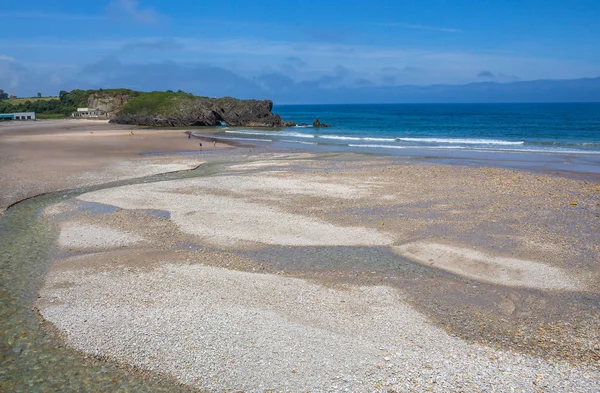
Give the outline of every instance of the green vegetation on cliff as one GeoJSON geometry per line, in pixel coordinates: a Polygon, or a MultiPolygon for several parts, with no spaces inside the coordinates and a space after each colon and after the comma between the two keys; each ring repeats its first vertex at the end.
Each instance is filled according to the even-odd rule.
{"type": "Polygon", "coordinates": [[[70,105],[73,109],[71,112],[76,110],[77,107],[88,107],[88,100],[91,95],[94,95],[100,98],[105,97],[114,97],[118,95],[126,95],[130,97],[135,97],[144,93],[128,89],[118,88],[116,89],[81,90],[77,89],[70,92],[62,91],[59,94],[60,101],[66,105],[70,105]]]}
{"type": "Polygon", "coordinates": [[[121,96],[127,96],[129,101],[123,109],[129,114],[166,114],[178,109],[178,102],[182,99],[190,99],[195,97],[191,94],[182,92],[142,92],[121,88],[111,89],[85,90],[60,91],[58,97],[37,97],[8,100],[0,100],[0,113],[29,112],[36,112],[40,118],[56,118],[69,116],[80,107],[87,107],[90,96],[99,99],[121,96]]]}
{"type": "Polygon", "coordinates": [[[279,116],[271,112],[273,105],[272,101],[266,100],[238,99],[230,97],[215,98],[203,97],[180,91],[176,92],[168,91],[164,92],[156,92],[140,93],[137,97],[131,98],[112,116],[111,123],[161,127],[212,126],[224,124],[235,127],[239,126],[254,127],[284,127],[293,125],[296,123],[283,121],[279,116]]]}
{"type": "Polygon", "coordinates": [[[168,91],[164,92],[154,91],[155,92],[139,93],[136,97],[132,99],[122,108],[121,113],[124,114],[149,115],[165,115],[170,114],[179,110],[182,101],[188,101],[197,98],[190,93],[186,93],[181,91],[177,92],[168,91]]]}
{"type": "Polygon", "coordinates": [[[296,123],[283,121],[278,115],[272,113],[273,102],[266,100],[243,100],[230,97],[214,98],[197,96],[182,91],[150,92],[140,92],[127,89],[99,89],[97,90],[86,90],[60,91],[58,98],[46,100],[38,99],[27,100],[16,105],[7,100],[0,101],[0,112],[35,112],[39,118],[47,118],[68,117],[80,107],[89,107],[104,112],[114,123],[162,127],[213,126],[224,124],[231,126],[266,127],[287,127],[296,123]]]}
{"type": "Polygon", "coordinates": [[[4,100],[0,101],[0,113],[29,112],[36,112],[36,114],[50,114],[62,117],[69,115],[73,110],[71,105],[66,105],[56,98],[47,99],[30,98],[32,99],[21,99],[13,103],[12,100],[4,100]]]}
{"type": "Polygon", "coordinates": [[[58,98],[47,97],[11,100],[0,100],[0,113],[29,112],[36,112],[40,118],[45,118],[67,117],[79,107],[88,107],[88,98],[93,94],[99,97],[109,97],[119,95],[126,95],[130,97],[136,97],[142,93],[128,89],[113,89],[81,90],[77,89],[70,92],[64,91],[60,91],[58,98]]]}

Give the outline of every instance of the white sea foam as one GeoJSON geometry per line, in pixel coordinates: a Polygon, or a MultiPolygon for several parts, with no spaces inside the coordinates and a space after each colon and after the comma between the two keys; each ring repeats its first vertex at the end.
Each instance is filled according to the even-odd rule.
{"type": "Polygon", "coordinates": [[[234,134],[253,135],[272,135],[276,133],[275,131],[260,131],[242,130],[227,130],[224,132],[234,134]]]}
{"type": "Polygon", "coordinates": [[[275,136],[297,137],[300,138],[314,138],[315,136],[311,134],[307,134],[295,132],[267,131],[262,131],[240,130],[227,130],[226,133],[234,134],[247,135],[275,136]]]}
{"type": "Polygon", "coordinates": [[[554,148],[492,148],[479,147],[465,146],[411,146],[411,148],[420,149],[442,149],[446,150],[450,149],[461,150],[482,151],[497,152],[503,152],[514,153],[525,152],[542,153],[575,154],[600,154],[600,152],[594,151],[577,150],[554,148]]]}
{"type": "Polygon", "coordinates": [[[501,145],[522,145],[526,142],[522,141],[511,141],[499,140],[487,139],[455,138],[420,138],[403,137],[395,139],[399,141],[410,142],[437,143],[462,144],[473,144],[480,145],[478,144],[501,145]]]}
{"type": "MultiPolygon", "coordinates": [[[[508,152],[515,153],[524,152],[543,153],[566,154],[572,154],[595,155],[600,155],[600,151],[571,150],[565,149],[542,149],[544,148],[536,149],[528,149],[530,148],[523,149],[505,149],[499,148],[495,149],[489,148],[472,148],[472,150],[492,151],[499,152],[508,152]]],[[[468,147],[464,149],[469,149],[468,147]]]]}
{"type": "Polygon", "coordinates": [[[280,142],[291,143],[295,143],[311,145],[317,145],[317,143],[315,142],[298,141],[290,140],[280,140],[280,142]]]}
{"type": "Polygon", "coordinates": [[[397,139],[391,138],[387,138],[365,137],[351,137],[347,136],[327,135],[319,135],[316,137],[324,139],[340,140],[363,141],[389,142],[395,142],[396,140],[397,139]]]}
{"type": "Polygon", "coordinates": [[[257,141],[268,142],[272,142],[272,140],[270,139],[252,138],[241,138],[229,137],[225,137],[217,136],[216,138],[224,140],[231,140],[250,141],[257,141]]]}
{"type": "Polygon", "coordinates": [[[292,132],[283,132],[276,135],[281,135],[290,137],[307,138],[315,138],[315,135],[309,134],[298,133],[292,132]]]}
{"type": "Polygon", "coordinates": [[[382,142],[411,142],[434,143],[460,144],[475,145],[523,145],[525,141],[511,141],[491,139],[463,138],[422,138],[404,137],[392,138],[370,137],[347,136],[341,135],[316,135],[303,133],[293,132],[241,130],[227,130],[224,132],[245,135],[257,135],[280,136],[302,138],[314,138],[345,141],[359,141],[382,142]]]}
{"type": "Polygon", "coordinates": [[[391,145],[387,145],[369,144],[348,144],[348,146],[353,147],[359,147],[378,148],[384,148],[399,149],[403,149],[407,148],[405,146],[391,145]]]}
{"type": "Polygon", "coordinates": [[[369,137],[365,137],[361,139],[367,141],[380,141],[393,142],[397,140],[394,138],[381,138],[369,137]]]}
{"type": "Polygon", "coordinates": [[[536,153],[571,154],[600,155],[600,152],[596,151],[573,150],[561,149],[553,149],[517,148],[489,148],[469,146],[440,146],[420,145],[406,146],[369,144],[348,144],[349,147],[379,148],[392,149],[412,149],[435,150],[454,150],[477,151],[481,151],[503,153],[536,153]]]}
{"type": "Polygon", "coordinates": [[[363,138],[353,137],[337,136],[329,135],[319,135],[318,138],[325,139],[342,140],[346,140],[359,141],[363,138]]]}
{"type": "MultiPolygon", "coordinates": [[[[527,144],[523,141],[510,141],[498,139],[468,138],[421,138],[411,137],[385,138],[336,135],[327,134],[323,135],[316,135],[305,133],[285,131],[238,130],[225,130],[226,133],[253,136],[267,136],[274,139],[242,137],[237,138],[217,137],[223,139],[247,141],[272,142],[278,141],[289,143],[295,143],[309,145],[318,145],[313,140],[319,139],[350,142],[344,146],[380,149],[413,149],[436,150],[456,150],[507,153],[535,153],[558,154],[600,155],[600,151],[581,150],[542,146],[538,147],[533,144],[527,144]],[[290,139],[279,139],[280,137],[309,139],[313,141],[302,141],[290,139]],[[377,142],[372,144],[358,144],[362,142],[377,142]],[[405,144],[401,142],[414,142],[405,144]],[[390,142],[395,144],[388,144],[390,142]]],[[[583,143],[579,145],[585,146],[587,144],[583,143]]]]}

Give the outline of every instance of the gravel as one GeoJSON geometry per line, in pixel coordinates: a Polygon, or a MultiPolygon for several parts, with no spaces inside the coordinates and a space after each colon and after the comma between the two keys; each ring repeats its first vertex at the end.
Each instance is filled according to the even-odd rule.
{"type": "Polygon", "coordinates": [[[85,352],[137,365],[145,369],[165,372],[190,385],[212,391],[242,390],[247,391],[421,391],[444,392],[450,391],[597,392],[600,388],[600,372],[595,368],[575,367],[566,362],[545,360],[479,345],[469,344],[446,333],[408,305],[399,293],[388,287],[352,287],[341,290],[328,288],[299,279],[235,271],[208,266],[169,263],[150,271],[112,270],[72,270],[51,272],[37,302],[42,315],[64,332],[68,343],[85,352]]]}
{"type": "Polygon", "coordinates": [[[141,242],[143,238],[135,234],[126,231],[99,225],[74,222],[68,222],[61,227],[58,243],[63,248],[84,250],[91,249],[105,249],[125,246],[141,242]]]}

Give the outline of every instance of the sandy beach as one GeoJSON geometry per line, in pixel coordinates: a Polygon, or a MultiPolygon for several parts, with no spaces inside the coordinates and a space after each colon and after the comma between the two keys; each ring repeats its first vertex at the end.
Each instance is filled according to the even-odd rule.
{"type": "MultiPolygon", "coordinates": [[[[10,204],[22,199],[46,192],[91,184],[99,184],[120,179],[145,176],[150,174],[187,169],[196,165],[188,159],[177,160],[172,157],[166,160],[158,156],[145,159],[143,163],[137,159],[140,153],[158,153],[196,151],[200,150],[197,139],[188,139],[183,130],[147,130],[112,124],[107,121],[79,119],[80,120],[51,120],[17,123],[12,122],[0,123],[0,181],[3,186],[3,191],[0,195],[0,213],[10,204]]],[[[203,143],[202,150],[205,151],[229,146],[221,143],[214,147],[212,143],[203,143]]]]}
{"type": "Polygon", "coordinates": [[[52,201],[40,214],[55,229],[54,258],[34,305],[68,347],[111,364],[130,365],[200,391],[501,392],[598,392],[600,381],[600,183],[507,169],[446,165],[370,155],[234,147],[191,140],[183,130],[144,130],[98,122],[69,120],[0,125],[0,209],[45,192],[131,180],[52,201]],[[156,182],[132,180],[166,172],[180,172],[156,182]]]}

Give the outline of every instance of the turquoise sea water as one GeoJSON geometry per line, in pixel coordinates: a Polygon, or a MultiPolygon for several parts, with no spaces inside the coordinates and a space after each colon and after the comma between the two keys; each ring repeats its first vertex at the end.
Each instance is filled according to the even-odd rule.
{"type": "Polygon", "coordinates": [[[583,104],[427,104],[355,105],[319,105],[281,106],[273,108],[282,118],[311,124],[315,117],[319,117],[321,121],[333,125],[328,129],[295,128],[283,133],[287,137],[321,143],[355,144],[377,148],[410,148],[491,150],[575,152],[579,153],[600,154],[600,103],[583,104]]]}
{"type": "Polygon", "coordinates": [[[527,166],[529,162],[544,166],[544,170],[562,170],[600,173],[600,103],[551,103],[547,104],[377,104],[355,105],[301,105],[275,106],[272,111],[280,114],[283,119],[310,124],[305,127],[293,127],[275,131],[271,130],[241,129],[224,127],[218,134],[220,138],[240,141],[259,142],[324,150],[345,150],[416,157],[425,157],[482,159],[518,163],[512,166],[527,166]],[[331,128],[314,128],[310,125],[317,116],[321,122],[331,124],[331,128]]]}

